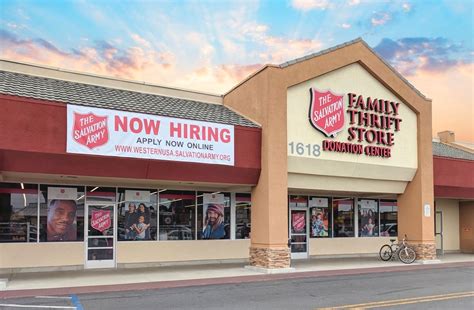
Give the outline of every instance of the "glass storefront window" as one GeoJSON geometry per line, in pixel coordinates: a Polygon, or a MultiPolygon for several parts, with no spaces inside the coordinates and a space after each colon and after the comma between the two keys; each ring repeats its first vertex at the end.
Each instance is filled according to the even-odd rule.
{"type": "Polygon", "coordinates": [[[309,197],[310,223],[310,237],[313,238],[332,237],[332,217],[329,198],[315,197],[309,197]]]}
{"type": "Polygon", "coordinates": [[[332,203],[333,207],[334,223],[334,237],[354,237],[354,202],[352,198],[334,198],[332,203]]]}
{"type": "Polygon", "coordinates": [[[196,199],[196,195],[194,191],[163,190],[158,193],[159,197],[159,240],[195,240],[195,229],[196,209],[195,205],[196,199]]]}
{"type": "Polygon", "coordinates": [[[45,242],[74,241],[84,241],[84,216],[85,186],[40,185],[40,241],[45,242]]]}
{"type": "Polygon", "coordinates": [[[230,239],[230,194],[217,192],[212,193],[198,192],[198,210],[197,214],[198,232],[198,239],[230,239]]]}
{"type": "Polygon", "coordinates": [[[251,194],[243,194],[237,193],[236,196],[235,207],[236,205],[236,239],[249,239],[251,235],[251,194]]]}
{"type": "Polygon", "coordinates": [[[118,234],[117,239],[120,241],[136,241],[157,240],[157,199],[158,191],[149,189],[129,189],[119,188],[117,192],[118,202],[117,206],[118,220],[118,234]]]}
{"type": "Polygon", "coordinates": [[[359,237],[375,237],[379,236],[379,223],[378,202],[377,200],[363,199],[359,199],[358,201],[359,219],[358,217],[359,231],[359,237]]]}
{"type": "Polygon", "coordinates": [[[0,183],[0,243],[13,242],[37,242],[38,184],[8,183],[0,183]]]}
{"type": "Polygon", "coordinates": [[[394,236],[395,238],[398,234],[397,215],[398,212],[397,201],[385,201],[381,200],[380,203],[380,236],[385,237],[394,236]]]}

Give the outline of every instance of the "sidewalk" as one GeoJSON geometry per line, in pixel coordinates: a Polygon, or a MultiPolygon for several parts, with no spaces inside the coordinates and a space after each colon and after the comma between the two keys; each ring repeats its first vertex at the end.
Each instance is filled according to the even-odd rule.
{"type": "Polygon", "coordinates": [[[59,295],[111,291],[123,291],[131,289],[129,284],[133,284],[133,289],[154,289],[209,284],[236,283],[310,277],[398,271],[463,266],[474,266],[474,254],[449,254],[439,257],[439,261],[431,264],[423,264],[417,263],[406,265],[398,261],[383,262],[377,257],[349,258],[332,258],[300,260],[293,260],[292,267],[296,269],[291,273],[279,274],[264,274],[244,268],[246,264],[219,264],[176,266],[103,270],[89,270],[25,273],[10,274],[6,290],[0,292],[0,298],[42,295],[59,295]]]}

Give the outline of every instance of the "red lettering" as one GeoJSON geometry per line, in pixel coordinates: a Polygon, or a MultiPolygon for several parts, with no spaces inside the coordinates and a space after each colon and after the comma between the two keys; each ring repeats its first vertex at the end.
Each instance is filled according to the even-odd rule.
{"type": "Polygon", "coordinates": [[[348,107],[351,108],[353,107],[353,104],[357,95],[352,93],[348,93],[349,101],[348,99],[349,103],[348,101],[348,107]]]}
{"type": "Polygon", "coordinates": [[[218,130],[219,129],[215,128],[208,127],[208,141],[212,141],[218,142],[219,136],[218,130]]]}
{"type": "Polygon", "coordinates": [[[221,130],[220,134],[220,138],[223,143],[229,143],[231,139],[230,131],[228,129],[224,129],[222,130],[221,130]]]}
{"type": "Polygon", "coordinates": [[[181,123],[176,124],[176,125],[172,122],[170,122],[170,136],[172,137],[176,136],[174,135],[176,134],[178,138],[181,138],[182,134],[181,127],[181,123]]]}
{"type": "Polygon", "coordinates": [[[130,128],[131,132],[136,133],[140,133],[142,131],[143,127],[142,121],[138,118],[135,117],[130,120],[130,128]]]}
{"type": "Polygon", "coordinates": [[[114,129],[115,131],[119,131],[119,127],[123,132],[127,132],[128,130],[128,121],[126,116],[122,119],[117,115],[115,115],[114,122],[114,129]]]}
{"type": "Polygon", "coordinates": [[[198,125],[190,125],[190,139],[195,139],[200,140],[200,136],[199,133],[200,129],[198,125]]]}
{"type": "Polygon", "coordinates": [[[146,119],[144,120],[145,130],[146,134],[150,134],[152,130],[154,134],[154,135],[158,135],[159,131],[160,123],[160,121],[146,119]]]}

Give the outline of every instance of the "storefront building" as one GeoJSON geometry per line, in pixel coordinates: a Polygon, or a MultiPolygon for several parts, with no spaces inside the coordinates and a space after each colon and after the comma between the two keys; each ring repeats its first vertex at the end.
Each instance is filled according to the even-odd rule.
{"type": "Polygon", "coordinates": [[[326,256],[374,254],[390,238],[407,236],[420,261],[436,259],[431,126],[431,103],[370,49],[364,41],[357,40],[277,66],[267,65],[221,97],[2,61],[0,75],[0,183],[0,253],[0,268],[98,268],[190,262],[249,260],[251,266],[264,269],[288,269],[292,259],[326,256]]]}
{"type": "Polygon", "coordinates": [[[439,254],[456,252],[467,253],[474,253],[474,150],[473,146],[456,142],[454,132],[446,131],[438,134],[438,139],[433,141],[434,173],[435,217],[435,233],[437,249],[439,254]]]}

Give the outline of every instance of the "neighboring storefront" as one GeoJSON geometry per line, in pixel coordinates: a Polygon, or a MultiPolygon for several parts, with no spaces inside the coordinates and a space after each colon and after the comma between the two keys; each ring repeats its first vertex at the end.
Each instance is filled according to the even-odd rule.
{"type": "Polygon", "coordinates": [[[438,134],[439,138],[433,141],[434,171],[435,219],[435,230],[436,242],[438,253],[450,253],[455,252],[470,253],[474,253],[474,150],[473,145],[458,143],[453,132],[446,131],[438,134]]]}
{"type": "Polygon", "coordinates": [[[265,66],[222,97],[55,70],[3,61],[0,73],[0,128],[0,217],[0,252],[9,254],[1,257],[0,268],[53,267],[112,267],[127,264],[149,265],[182,262],[249,260],[250,265],[261,268],[289,268],[291,259],[319,256],[375,254],[390,238],[407,236],[421,261],[436,258],[434,231],[433,162],[431,138],[431,103],[371,50],[364,41],[359,39],[334,48],[277,66],[265,66]],[[61,210],[66,219],[56,220],[56,210],[61,210]]]}

